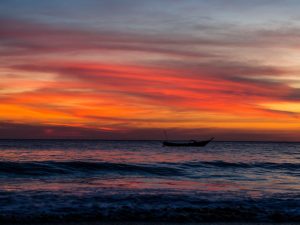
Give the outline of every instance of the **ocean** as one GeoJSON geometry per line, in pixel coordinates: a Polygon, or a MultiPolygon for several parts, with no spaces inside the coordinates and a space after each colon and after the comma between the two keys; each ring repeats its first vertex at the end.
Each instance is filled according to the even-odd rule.
{"type": "Polygon", "coordinates": [[[17,222],[94,221],[156,221],[179,222],[232,221],[277,222],[288,221],[300,222],[300,143],[252,142],[211,142],[205,147],[163,147],[160,141],[108,141],[86,140],[0,140],[0,222],[17,222]]]}

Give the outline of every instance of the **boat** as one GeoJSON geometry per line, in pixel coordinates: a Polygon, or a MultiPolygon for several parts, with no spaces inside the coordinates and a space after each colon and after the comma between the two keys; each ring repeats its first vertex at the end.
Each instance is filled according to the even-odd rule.
{"type": "Polygon", "coordinates": [[[198,141],[192,140],[188,142],[176,142],[164,141],[162,142],[163,146],[167,146],[182,147],[203,147],[205,146],[214,139],[214,137],[208,140],[200,141],[198,141]]]}

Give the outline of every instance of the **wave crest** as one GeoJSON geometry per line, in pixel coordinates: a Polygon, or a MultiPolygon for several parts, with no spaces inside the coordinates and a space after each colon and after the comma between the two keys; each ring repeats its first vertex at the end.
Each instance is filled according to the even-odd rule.
{"type": "Polygon", "coordinates": [[[143,173],[156,175],[163,176],[172,176],[181,175],[181,171],[175,168],[162,166],[141,164],[131,164],[119,163],[99,162],[75,161],[65,161],[61,162],[47,161],[42,162],[0,162],[0,174],[13,175],[20,175],[39,176],[72,174],[106,172],[115,172],[127,174],[133,173],[134,174],[143,174],[143,173]]]}

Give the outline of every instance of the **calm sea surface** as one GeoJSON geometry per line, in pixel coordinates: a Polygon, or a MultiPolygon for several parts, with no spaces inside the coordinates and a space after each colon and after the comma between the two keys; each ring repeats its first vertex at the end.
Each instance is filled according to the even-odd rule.
{"type": "Polygon", "coordinates": [[[138,220],[177,221],[239,221],[243,220],[254,221],[300,221],[300,143],[270,143],[240,142],[213,142],[202,148],[163,147],[159,141],[80,141],[2,140],[0,144],[0,221],[49,220],[63,219],[68,220],[138,220]]]}

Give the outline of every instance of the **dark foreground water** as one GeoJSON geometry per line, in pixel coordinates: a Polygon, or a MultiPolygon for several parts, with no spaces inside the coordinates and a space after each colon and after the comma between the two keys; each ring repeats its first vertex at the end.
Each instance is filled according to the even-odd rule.
{"type": "Polygon", "coordinates": [[[51,141],[29,140],[25,141],[3,140],[0,143],[0,221],[10,222],[103,221],[180,221],[188,222],[195,221],[296,221],[300,222],[300,143],[292,143],[213,142],[204,148],[162,147],[160,142],[152,141],[51,141]]]}

